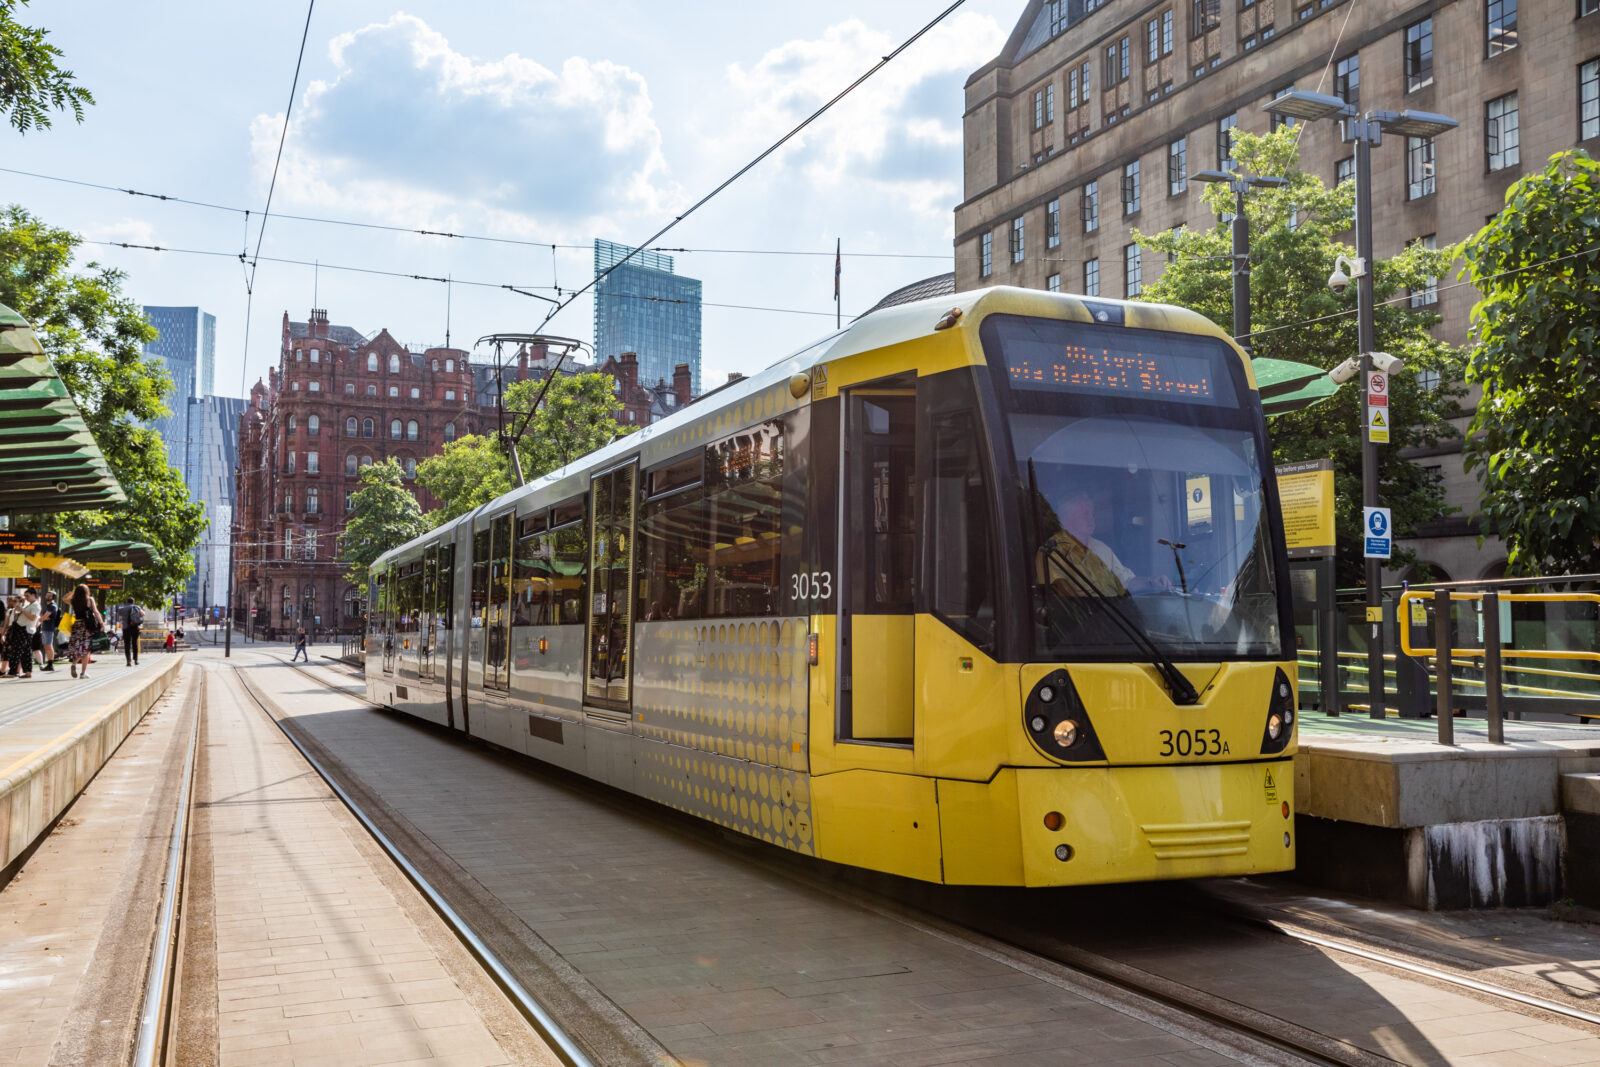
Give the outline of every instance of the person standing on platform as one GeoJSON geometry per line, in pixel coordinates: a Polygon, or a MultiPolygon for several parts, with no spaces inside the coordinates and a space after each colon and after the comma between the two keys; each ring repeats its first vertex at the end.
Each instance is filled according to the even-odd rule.
{"type": "Polygon", "coordinates": [[[295,641],[294,652],[291,658],[291,663],[298,659],[302,658],[309,663],[309,658],[307,652],[307,637],[303,628],[298,631],[295,641]]]}
{"type": "Polygon", "coordinates": [[[4,636],[4,654],[6,665],[5,677],[16,677],[20,674],[21,658],[26,640],[26,633],[20,620],[21,597],[13,594],[7,597],[4,636]]]}
{"type": "Polygon", "coordinates": [[[68,657],[72,664],[73,677],[86,677],[87,667],[91,661],[90,648],[90,637],[104,630],[104,622],[87,585],[79,583],[74,590],[71,599],[73,622],[68,649],[68,657]]]}
{"type": "Polygon", "coordinates": [[[123,648],[127,666],[138,665],[138,645],[144,614],[142,610],[129,596],[119,612],[121,625],[123,648]]]}
{"type": "Polygon", "coordinates": [[[19,620],[24,630],[20,663],[23,678],[31,677],[36,653],[39,648],[39,630],[41,611],[37,591],[31,587],[24,591],[19,607],[19,620]]]}
{"type": "Polygon", "coordinates": [[[40,621],[40,654],[43,671],[54,672],[53,664],[57,654],[58,629],[61,616],[61,608],[57,601],[55,591],[47,591],[44,596],[40,621]]]}

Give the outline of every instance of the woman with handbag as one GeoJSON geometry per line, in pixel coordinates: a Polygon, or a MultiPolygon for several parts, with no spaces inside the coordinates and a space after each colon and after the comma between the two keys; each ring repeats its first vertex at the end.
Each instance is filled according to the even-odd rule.
{"type": "Polygon", "coordinates": [[[73,677],[85,677],[87,668],[90,662],[90,638],[104,629],[104,624],[94,600],[86,584],[79,584],[74,590],[71,599],[73,620],[67,656],[72,665],[73,677]]]}
{"type": "Polygon", "coordinates": [[[21,597],[14,594],[7,596],[4,628],[0,643],[3,643],[3,651],[6,668],[5,677],[17,677],[20,673],[21,648],[25,635],[20,612],[21,597]]]}

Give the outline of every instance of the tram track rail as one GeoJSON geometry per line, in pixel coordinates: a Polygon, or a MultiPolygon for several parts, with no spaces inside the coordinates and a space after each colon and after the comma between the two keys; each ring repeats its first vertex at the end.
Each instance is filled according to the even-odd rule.
{"type": "Polygon", "coordinates": [[[232,669],[241,689],[291,744],[425,900],[473,958],[477,961],[561,1062],[571,1067],[598,1067],[598,1062],[522,981],[517,974],[385,832],[285,722],[270,700],[246,677],[247,672],[235,665],[232,669]]]}
{"type": "MultiPolygon", "coordinates": [[[[1265,1063],[1297,1062],[1365,1067],[1401,1062],[1337,1036],[1328,1035],[1244,1003],[1062,941],[995,924],[978,925],[960,912],[930,904],[918,890],[896,892],[892,880],[873,874],[865,885],[845,874],[849,889],[814,869],[816,863],[730,841],[715,828],[673,819],[670,825],[724,851],[818,891],[973,948],[1020,969],[1039,968],[1074,980],[1074,992],[1086,978],[1102,997],[1110,989],[1213,1027],[1237,1039],[1232,1051],[1265,1063]]],[[[1504,985],[1477,979],[1435,959],[1411,958],[1391,945],[1365,944],[1346,936],[1333,936],[1230,906],[1216,908],[1221,915],[1326,952],[1342,954],[1521,1013],[1536,1012],[1542,1020],[1573,1024],[1587,1031],[1600,1032],[1600,1014],[1504,985]]],[[[370,707],[384,708],[350,687],[355,675],[324,664],[291,664],[298,673],[325,684],[330,677],[341,677],[343,691],[370,707]]],[[[654,805],[624,803],[624,797],[606,789],[602,799],[637,815],[654,805]]],[[[603,788],[579,779],[577,785],[599,795],[603,788]]]]}

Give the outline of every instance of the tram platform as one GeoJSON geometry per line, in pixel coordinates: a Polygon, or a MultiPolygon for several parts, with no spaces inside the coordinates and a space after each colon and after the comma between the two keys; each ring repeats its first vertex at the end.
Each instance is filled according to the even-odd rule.
{"type": "Polygon", "coordinates": [[[1505,721],[1503,743],[1491,743],[1485,719],[1455,717],[1452,744],[1440,744],[1435,720],[1323,715],[1309,711],[1302,715],[1295,767],[1295,798],[1300,840],[1297,877],[1340,890],[1398,900],[1425,908],[1487,907],[1544,904],[1572,895],[1600,904],[1600,838],[1600,727],[1573,722],[1505,721]]]}
{"type": "Polygon", "coordinates": [[[99,654],[85,678],[75,678],[64,659],[50,672],[35,669],[31,678],[0,678],[0,886],[13,874],[18,861],[82,791],[175,678],[183,663],[183,655],[146,656],[138,666],[127,667],[121,654],[99,654]]]}

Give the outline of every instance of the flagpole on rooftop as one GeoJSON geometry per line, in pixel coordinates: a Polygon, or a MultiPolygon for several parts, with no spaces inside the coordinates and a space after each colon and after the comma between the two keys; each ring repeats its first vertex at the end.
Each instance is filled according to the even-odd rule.
{"type": "Polygon", "coordinates": [[[836,238],[835,288],[834,297],[836,305],[836,329],[841,328],[842,309],[840,288],[841,280],[842,252],[842,238],[836,238]]]}

